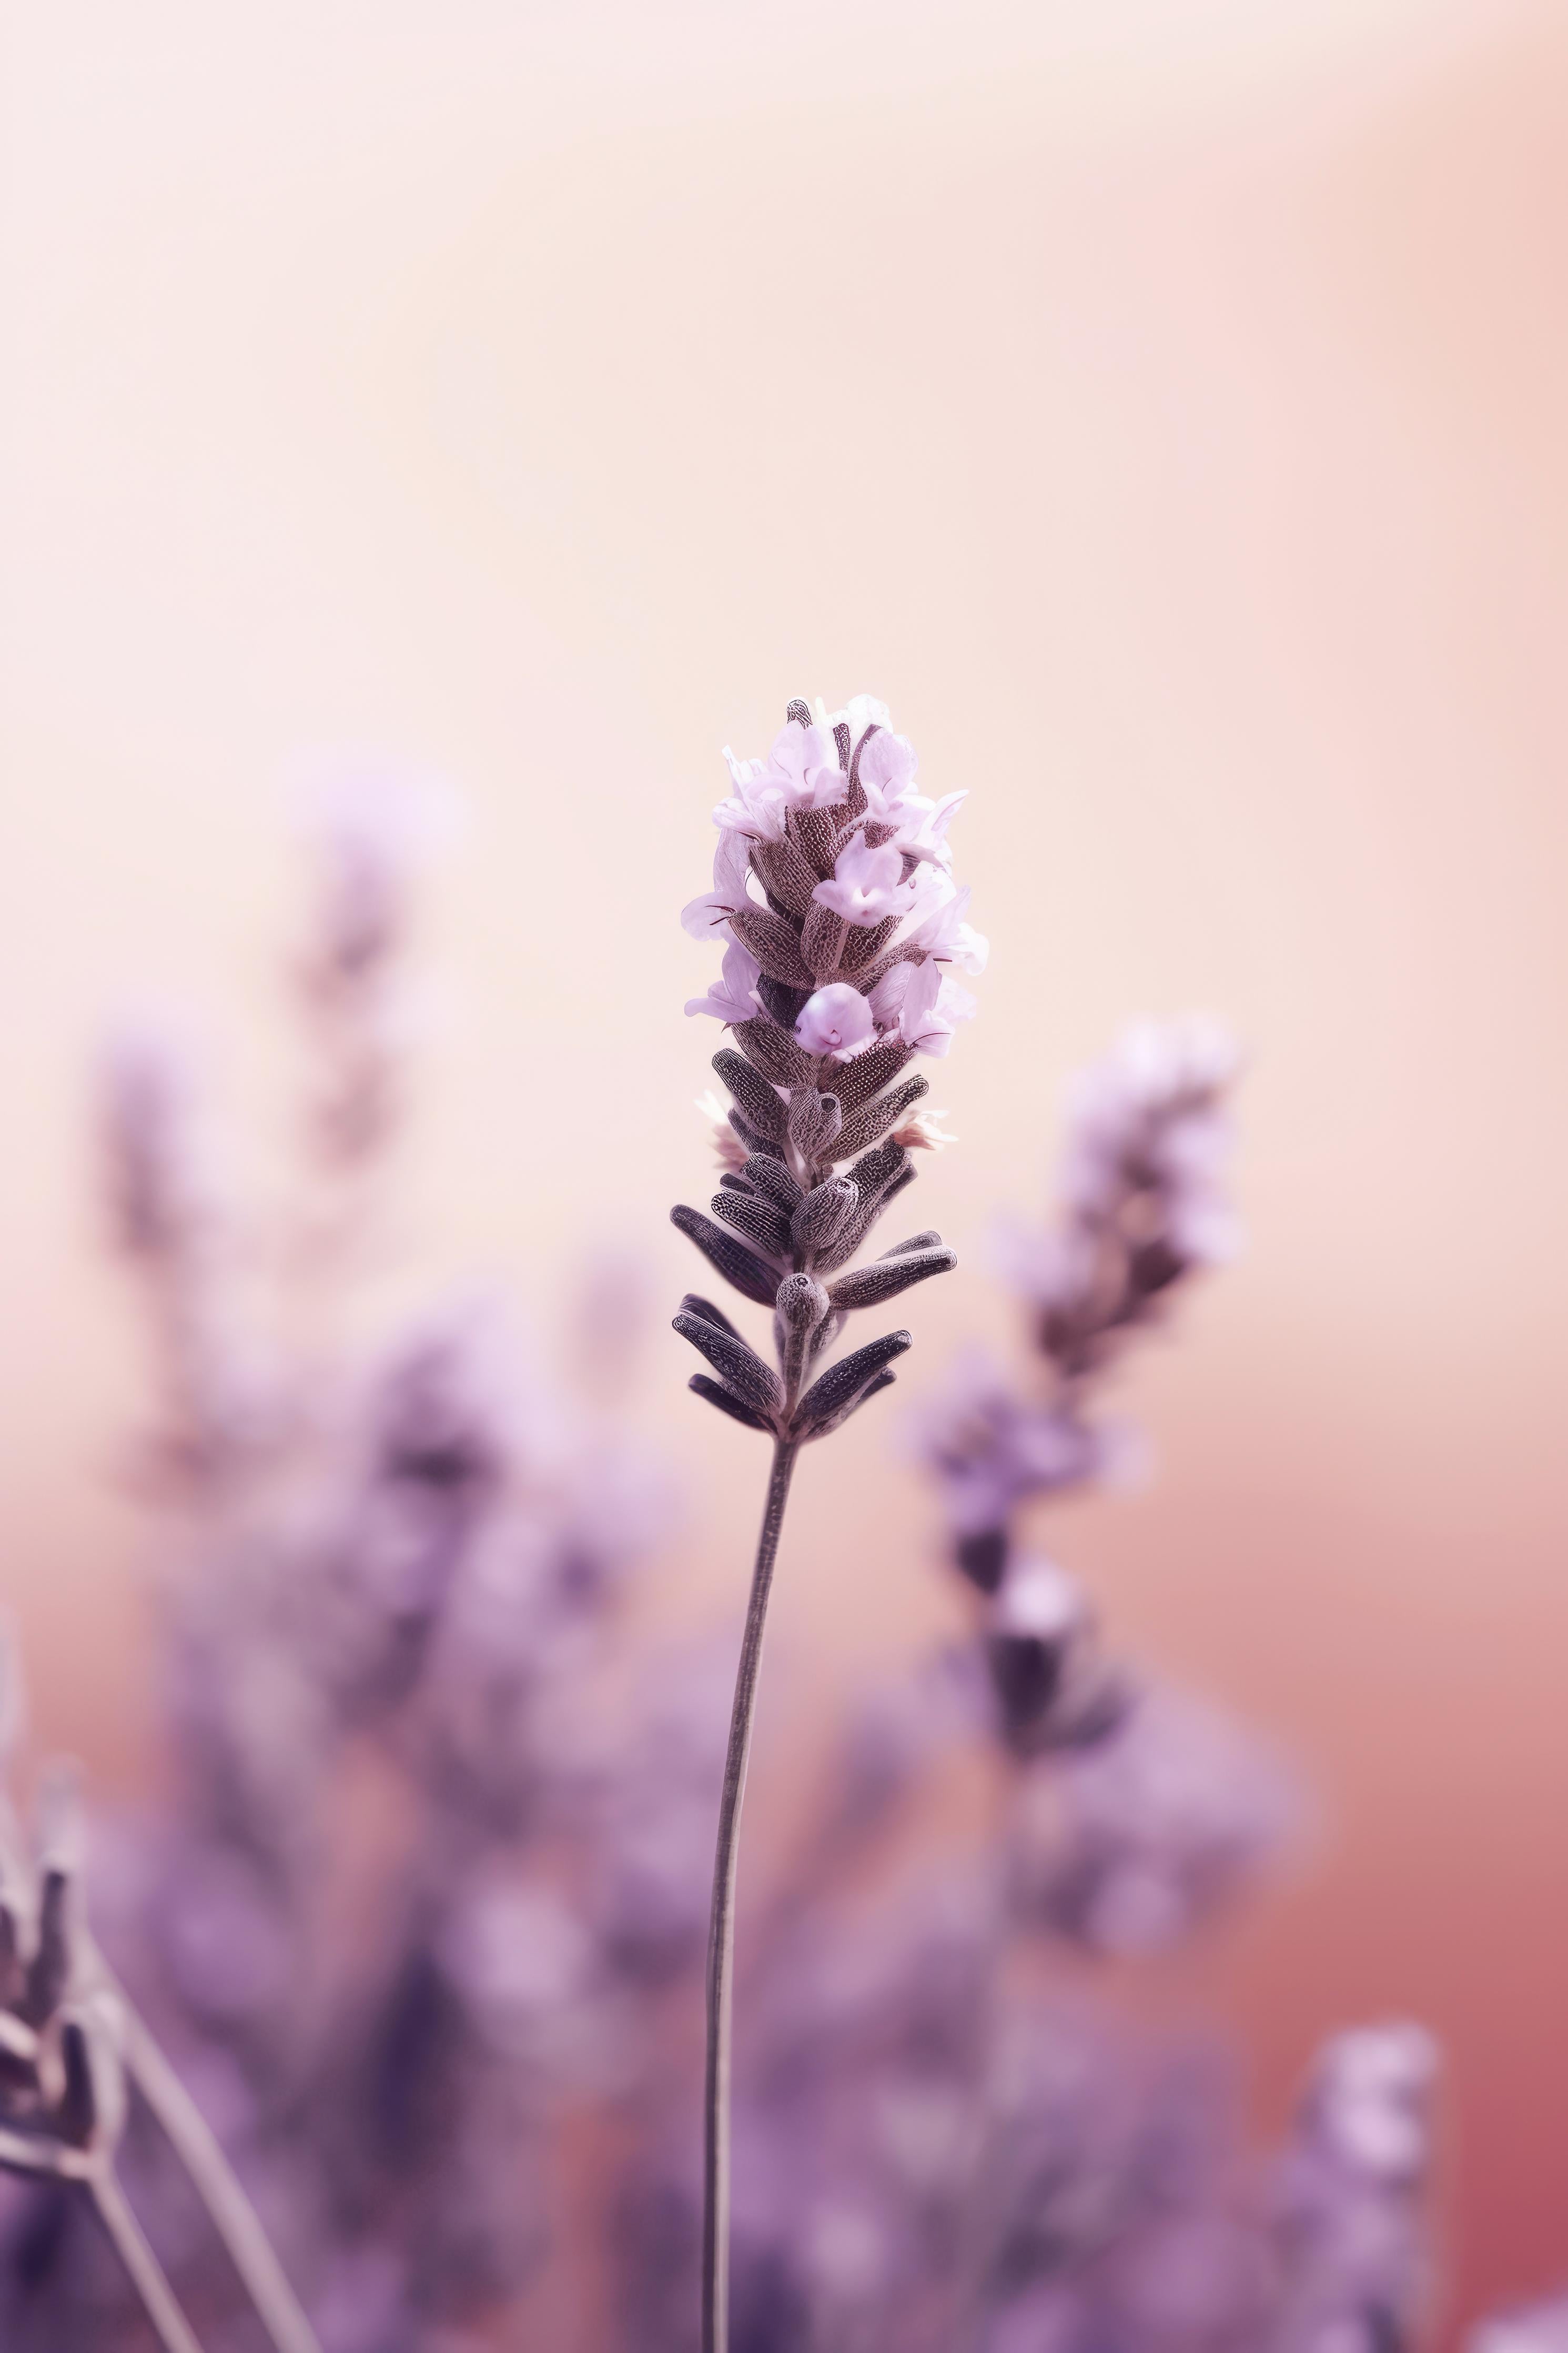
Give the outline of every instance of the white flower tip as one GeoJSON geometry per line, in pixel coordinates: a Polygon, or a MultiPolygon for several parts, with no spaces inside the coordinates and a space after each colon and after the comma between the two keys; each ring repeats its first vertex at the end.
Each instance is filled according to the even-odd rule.
{"type": "Polygon", "coordinates": [[[943,1130],[939,1124],[949,1114],[944,1111],[921,1105],[905,1123],[894,1131],[891,1140],[908,1149],[921,1149],[937,1152],[959,1140],[955,1135],[943,1130]]]}
{"type": "Polygon", "coordinates": [[[348,846],[405,871],[447,848],[462,829],[467,810],[461,796],[447,777],[410,769],[372,754],[326,751],[302,754],[286,775],[285,786],[300,831],[312,839],[348,846]]]}
{"type": "Polygon", "coordinates": [[[1239,1073],[1243,1057],[1234,1035],[1215,1018],[1203,1013],[1192,1013],[1162,1021],[1144,1016],[1127,1026],[1111,1060],[1122,1081],[1140,1095],[1151,1099],[1187,1090],[1217,1091],[1230,1084],[1239,1073]]]}
{"type": "Polygon", "coordinates": [[[844,708],[830,712],[822,695],[813,698],[812,708],[816,723],[824,733],[830,733],[836,725],[841,723],[847,724],[853,736],[857,741],[868,726],[890,727],[890,714],[889,707],[874,697],[861,693],[851,697],[844,708]]]}
{"type": "Polygon", "coordinates": [[[998,1633],[1032,1637],[1047,1641],[1060,1639],[1082,1624],[1087,1615],[1085,1600],[1077,1584],[1054,1563],[1041,1556],[1023,1561],[1010,1568],[994,1605],[993,1626],[998,1633]]]}
{"type": "Polygon", "coordinates": [[[739,1174],[744,1169],[748,1155],[730,1122],[727,1106],[714,1090],[710,1089],[696,1099],[696,1108],[704,1120],[710,1124],[716,1163],[721,1169],[739,1174]]]}

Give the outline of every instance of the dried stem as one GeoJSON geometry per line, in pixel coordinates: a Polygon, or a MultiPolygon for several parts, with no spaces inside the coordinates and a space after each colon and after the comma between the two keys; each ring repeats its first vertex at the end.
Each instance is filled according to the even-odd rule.
{"type": "Polygon", "coordinates": [[[707,1968],[707,2048],[704,2104],[704,2210],[701,2353],[728,2353],[731,2100],[735,1894],[741,1818],[768,1600],[798,1440],[780,1436],[775,1446],[752,1578],[737,1675],[719,1819],[707,1968]]]}
{"type": "Polygon", "coordinates": [[[202,2353],[201,2346],[185,2318],[164,2274],[110,2166],[103,2164],[93,2166],[85,2182],[97,2213],[125,2269],[165,2353],[202,2353]]]}
{"type": "Polygon", "coordinates": [[[123,2008],[124,2063],[184,2166],[277,2353],[321,2353],[318,2339],[281,2267],[251,2202],[212,2130],[149,2029],[116,1985],[123,2008]]]}

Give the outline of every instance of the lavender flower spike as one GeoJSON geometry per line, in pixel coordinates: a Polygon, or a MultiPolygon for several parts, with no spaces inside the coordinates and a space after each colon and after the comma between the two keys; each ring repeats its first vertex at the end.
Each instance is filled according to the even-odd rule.
{"type": "MultiPolygon", "coordinates": [[[[1136,1027],[1076,1084],[1056,1220],[1012,1242],[1012,1275],[1025,1300],[1044,1378],[1034,1395],[980,1356],[962,1363],[946,1396],[924,1412],[916,1441],[944,1492],[954,1567],[974,1590],[980,1671],[994,1730],[1014,1765],[1008,1896],[1016,1920],[1097,1953],[1151,1951],[1186,1935],[1220,1906],[1287,1831],[1297,1813],[1290,1782],[1275,1760],[1237,1728],[1102,1653],[1090,1614],[1068,1577],[1030,1550],[1024,1507],[1115,1476],[1135,1458],[1131,1434],[1094,1413],[1098,1395],[1132,1338],[1156,1326],[1184,1279],[1226,1253],[1234,1229],[1224,1170],[1229,1135],[1225,1096],[1238,1057],[1216,1025],[1192,1018],[1136,1027]]],[[[968,945],[961,893],[945,934],[956,955],[968,945]]]]}
{"type": "Polygon", "coordinates": [[[1014,1282],[1038,1312],[1038,1344],[1064,1384],[1079,1384],[1105,1366],[1129,1335],[1157,1318],[1173,1286],[1193,1272],[1223,1261],[1234,1254],[1237,1230],[1225,1186],[1231,1138],[1226,1099],[1239,1058],[1226,1031],[1199,1016],[1181,1021],[1135,1024],[1106,1060],[1081,1074],[1069,1103],[1069,1138],[1060,1178],[1061,1220],[1057,1230],[1012,1250],[1014,1282]]]}
{"type": "Polygon", "coordinates": [[[741,1155],[705,1214],[681,1206],[671,1216],[733,1289],[773,1312],[776,1370],[706,1298],[689,1295],[674,1323],[710,1365],[690,1386],[735,1421],[773,1439],[773,1464],[742,1644],[721,1799],[709,1954],[702,2336],[703,2353],[725,2353],[728,2342],[730,2084],[733,1914],[739,1822],[768,1595],[795,1461],[801,1445],[831,1433],[895,1378],[890,1365],[910,1344],[907,1331],[889,1333],[822,1369],[850,1309],[879,1303],[955,1262],[937,1234],[923,1232],[858,1269],[851,1262],[888,1204],[912,1181],[910,1114],[928,1082],[904,1071],[916,1052],[942,1056],[974,1002],[950,976],[952,963],[979,970],[985,946],[966,923],[968,894],[952,881],[947,830],[962,794],[937,806],[912,792],[916,758],[882,706],[859,697],[840,715],[793,701],[766,761],[729,761],[733,793],[714,810],[721,835],[712,891],[686,909],[687,929],[726,944],[722,982],[687,1008],[725,1019],[736,1042],[714,1056],[741,1155]]]}

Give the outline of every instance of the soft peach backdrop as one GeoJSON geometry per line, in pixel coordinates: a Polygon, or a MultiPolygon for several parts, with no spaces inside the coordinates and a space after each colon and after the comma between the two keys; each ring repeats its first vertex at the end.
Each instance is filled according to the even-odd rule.
{"type": "MultiPolygon", "coordinates": [[[[760,748],[793,692],[883,694],[940,786],[972,785],[960,860],[995,949],[981,1015],[937,1086],[963,1141],[924,1180],[929,1216],[966,1247],[967,1273],[921,1296],[915,1388],[961,1334],[1000,1325],[982,1267],[990,1211],[1040,1196],[1061,1077],[1136,1009],[1224,1011],[1251,1044],[1242,1182],[1251,1247],[1133,1386],[1163,1461],[1156,1488],[1067,1516],[1056,1539],[1121,1631],[1293,1743],[1323,1792],[1318,1852],[1215,1964],[1269,2116],[1323,2026],[1394,2007],[1431,2020],[1453,2053],[1457,2312],[1568,2273],[1568,1593],[1564,1593],[1563,578],[1568,22],[1552,0],[851,0],[773,7],[165,0],[12,0],[5,83],[5,770],[0,918],[5,1584],[26,1624],[40,1731],[112,1778],[148,1767],[137,1530],[107,1475],[137,1384],[129,1315],[100,1261],[82,1141],[85,1060],[102,1013],[128,986],[193,997],[210,1021],[238,1159],[262,1165],[289,1077],[267,981],[286,943],[298,874],[276,781],[302,746],[374,744],[452,776],[471,816],[435,882],[426,946],[446,988],[424,1050],[425,1124],[409,1160],[410,1289],[478,1266],[506,1277],[543,1322],[567,1259],[598,1236],[649,1250],[660,1296],[688,1275],[664,1207],[704,1181],[693,1099],[716,1038],[679,1016],[707,962],[673,921],[703,878],[720,742],[760,748]]],[[[888,1415],[809,1466],[781,1603],[780,1649],[827,1667],[927,1635],[945,1607],[922,1502],[891,1470],[888,1415]]],[[[679,1343],[653,1346],[644,1408],[694,1486],[685,1575],[695,1595],[730,1594],[754,1506],[750,1451],[685,1398],[679,1343]]]]}

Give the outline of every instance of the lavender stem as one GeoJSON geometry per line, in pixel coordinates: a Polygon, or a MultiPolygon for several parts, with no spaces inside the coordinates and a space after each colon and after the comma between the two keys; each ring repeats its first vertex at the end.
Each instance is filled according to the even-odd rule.
{"type": "Polygon", "coordinates": [[[735,1896],[740,1825],[768,1600],[789,1489],[800,1441],[782,1436],[776,1441],[753,1572],[737,1675],[719,1817],[707,1968],[707,2044],[704,2102],[704,2205],[701,2353],[728,2353],[731,2098],[735,1896]]]}
{"type": "Polygon", "coordinates": [[[133,2285],[165,2353],[203,2353],[200,2344],[185,2319],[164,2274],[110,2168],[106,2164],[94,2166],[86,2182],[96,2211],[133,2285]]]}
{"type": "Polygon", "coordinates": [[[318,2339],[282,2269],[250,2200],[200,2110],[141,2017],[122,1994],[126,2065],[183,2164],[277,2353],[321,2353],[318,2339]]]}

